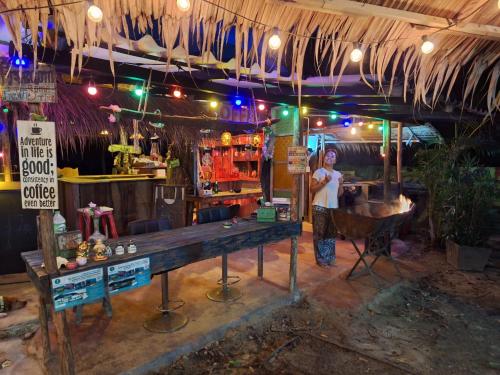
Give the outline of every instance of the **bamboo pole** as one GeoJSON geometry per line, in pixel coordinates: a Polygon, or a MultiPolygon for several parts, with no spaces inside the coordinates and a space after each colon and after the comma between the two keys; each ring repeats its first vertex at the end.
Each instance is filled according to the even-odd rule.
{"type": "Polygon", "coordinates": [[[402,129],[403,131],[402,123],[397,123],[397,178],[398,188],[399,194],[402,194],[403,187],[402,174],[402,129]]]}
{"type": "MultiPolygon", "coordinates": [[[[291,241],[290,258],[289,287],[290,292],[295,301],[298,295],[297,292],[297,269],[298,247],[298,242],[297,237],[292,237],[291,241]]],[[[301,221],[299,206],[299,198],[302,193],[301,184],[302,175],[298,174],[294,174],[292,182],[291,208],[291,221],[301,221]]],[[[300,110],[300,106],[293,110],[293,136],[292,145],[297,146],[301,144],[302,132],[302,128],[300,110]]]]}
{"type": "Polygon", "coordinates": [[[13,117],[3,114],[3,120],[4,128],[1,132],[1,138],[3,157],[3,166],[4,182],[12,182],[12,174],[10,142],[9,130],[10,124],[9,120],[13,117]]]}
{"type": "Polygon", "coordinates": [[[391,123],[387,120],[383,120],[383,124],[384,150],[383,149],[384,155],[384,201],[389,202],[391,199],[391,181],[390,177],[391,172],[390,155],[391,127],[391,123]]]}

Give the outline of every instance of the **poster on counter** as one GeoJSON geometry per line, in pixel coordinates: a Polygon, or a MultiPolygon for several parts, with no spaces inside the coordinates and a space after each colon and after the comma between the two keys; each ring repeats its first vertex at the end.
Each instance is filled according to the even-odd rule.
{"type": "Polygon", "coordinates": [[[18,142],[22,209],[58,209],[58,187],[57,172],[56,145],[55,122],[26,121],[17,121],[18,142]]]}
{"type": "Polygon", "coordinates": [[[104,292],[103,269],[100,268],[90,270],[71,274],[66,276],[56,277],[51,280],[52,295],[55,311],[59,311],[79,305],[88,303],[104,297],[104,292]]]}
{"type": "Polygon", "coordinates": [[[108,290],[110,295],[114,295],[126,291],[150,284],[151,280],[150,262],[150,258],[144,258],[119,264],[108,267],[108,290]]]}
{"type": "Polygon", "coordinates": [[[299,174],[306,173],[308,165],[307,148],[303,146],[288,146],[288,174],[299,174]]]}

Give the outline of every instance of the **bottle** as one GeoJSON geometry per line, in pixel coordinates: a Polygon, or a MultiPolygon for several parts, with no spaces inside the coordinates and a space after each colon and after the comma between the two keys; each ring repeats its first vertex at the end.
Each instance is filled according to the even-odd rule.
{"type": "Polygon", "coordinates": [[[213,186],[213,190],[214,194],[217,194],[219,192],[218,187],[218,181],[215,181],[213,186]]]}
{"type": "Polygon", "coordinates": [[[66,232],[66,221],[64,217],[59,213],[61,212],[57,210],[54,215],[53,218],[54,233],[61,233],[66,232]]]}

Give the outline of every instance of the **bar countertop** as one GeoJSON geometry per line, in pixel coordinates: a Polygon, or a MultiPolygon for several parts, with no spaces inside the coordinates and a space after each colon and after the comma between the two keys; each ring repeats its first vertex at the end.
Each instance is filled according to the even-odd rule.
{"type": "Polygon", "coordinates": [[[137,175],[86,175],[71,177],[65,177],[59,178],[59,182],[62,182],[74,184],[94,184],[99,183],[122,182],[144,181],[161,180],[165,180],[165,177],[156,177],[151,174],[139,174],[137,175]]]}
{"type": "Polygon", "coordinates": [[[222,200],[245,199],[243,198],[260,197],[262,194],[262,189],[258,188],[243,188],[239,193],[228,191],[221,192],[208,196],[199,196],[187,195],[186,198],[187,201],[197,201],[222,200]]]}

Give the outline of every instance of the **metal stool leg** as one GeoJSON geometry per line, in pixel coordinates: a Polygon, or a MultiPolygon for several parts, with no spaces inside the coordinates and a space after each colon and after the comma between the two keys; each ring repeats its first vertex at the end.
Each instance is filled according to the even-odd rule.
{"type": "Polygon", "coordinates": [[[263,277],[263,255],[264,257],[263,250],[263,246],[261,245],[259,246],[258,247],[258,276],[261,280],[263,277]]]}
{"type": "Polygon", "coordinates": [[[240,298],[242,294],[240,290],[229,286],[238,282],[239,280],[238,276],[227,276],[228,266],[227,255],[225,252],[222,256],[222,278],[218,282],[221,286],[211,290],[207,292],[207,296],[210,300],[218,302],[225,302],[234,301],[240,298]],[[235,279],[237,280],[229,283],[228,282],[229,277],[231,279],[235,279]]]}
{"type": "Polygon", "coordinates": [[[173,311],[178,309],[184,305],[184,301],[170,301],[168,294],[168,272],[166,272],[161,274],[162,295],[162,305],[158,308],[160,312],[155,314],[154,316],[144,322],[144,328],[151,332],[164,333],[173,332],[178,330],[185,326],[188,322],[188,317],[183,314],[173,311]],[[177,303],[177,305],[172,306],[173,303],[177,303]]]}

